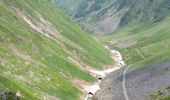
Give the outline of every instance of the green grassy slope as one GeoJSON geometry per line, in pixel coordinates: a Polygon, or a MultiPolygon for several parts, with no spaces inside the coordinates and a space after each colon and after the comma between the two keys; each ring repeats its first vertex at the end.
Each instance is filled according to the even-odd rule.
{"type": "MultiPolygon", "coordinates": [[[[83,2],[85,3],[80,4],[79,8],[75,17],[80,18],[80,23],[84,22],[93,26],[95,31],[98,24],[106,23],[107,28],[108,27],[112,25],[107,21],[109,20],[109,22],[112,20],[116,23],[118,21],[119,26],[118,24],[117,30],[113,32],[113,34],[107,36],[105,35],[98,36],[100,35],[93,34],[94,36],[99,38],[102,42],[110,46],[111,48],[119,50],[123,56],[125,61],[126,61],[127,65],[132,65],[132,68],[137,70],[138,69],[155,65],[165,61],[169,61],[170,59],[170,1],[168,0],[94,0],[95,2],[92,7],[88,10],[86,10],[88,3],[91,0],[87,0],[83,2]],[[96,23],[98,22],[103,22],[101,23],[96,23]]],[[[101,29],[104,27],[100,26],[99,28],[101,29]]],[[[87,28],[83,26],[86,26],[81,25],[85,28],[87,28]]],[[[87,27],[90,28],[92,27],[87,27]]]]}
{"type": "Polygon", "coordinates": [[[170,18],[167,18],[162,21],[158,23],[154,23],[144,24],[143,25],[137,24],[140,26],[129,25],[124,28],[120,28],[116,31],[114,35],[110,37],[106,37],[108,41],[107,43],[112,46],[120,50],[123,55],[124,55],[124,59],[126,60],[127,64],[135,64],[134,67],[146,66],[148,64],[158,63],[165,60],[169,60],[170,58],[170,51],[169,53],[170,45],[170,22],[170,18]]]}
{"type": "Polygon", "coordinates": [[[118,10],[128,7],[129,7],[129,10],[125,13],[121,19],[119,26],[115,32],[110,36],[101,37],[101,40],[106,43],[108,43],[112,46],[115,47],[121,51],[128,65],[129,64],[137,64],[134,66],[146,66],[146,64],[150,64],[157,63],[161,62],[161,61],[169,59],[170,52],[169,51],[170,47],[169,45],[170,39],[169,41],[170,35],[170,18],[169,11],[170,13],[169,4],[170,2],[167,0],[162,1],[154,0],[156,1],[151,0],[137,1],[135,0],[130,2],[121,0],[123,1],[116,1],[119,2],[120,6],[119,4],[118,10]]]}
{"type": "MultiPolygon", "coordinates": [[[[125,0],[123,1],[121,6],[120,4],[119,9],[128,8],[130,9],[122,16],[119,26],[113,34],[108,36],[98,36],[103,43],[105,43],[111,47],[120,51],[127,65],[131,65],[131,70],[137,71],[136,70],[142,71],[139,69],[146,70],[143,68],[153,67],[160,64],[164,62],[170,61],[170,13],[169,4],[170,2],[167,0],[132,0],[136,2],[125,2],[129,0],[125,0]]],[[[165,97],[170,95],[164,95],[163,94],[158,92],[155,96],[151,96],[149,100],[169,100],[169,97],[165,97]]],[[[164,75],[164,73],[168,73],[168,70],[164,70],[160,75],[164,75]]],[[[155,81],[155,83],[160,83],[156,81],[155,81]]],[[[170,91],[166,91],[167,94],[170,91]]],[[[156,75],[152,75],[155,76],[156,78],[156,75]]],[[[140,80],[140,75],[139,78],[140,80]]]]}
{"type": "MultiPolygon", "coordinates": [[[[169,31],[170,25],[170,18],[169,20],[170,12],[170,1],[168,0],[111,0],[97,0],[99,1],[94,0],[95,2],[91,8],[87,11],[86,9],[90,0],[86,0],[81,3],[77,12],[77,18],[82,17],[82,16],[86,18],[85,21],[88,20],[90,23],[95,24],[95,20],[97,22],[101,20],[103,20],[103,16],[106,16],[106,12],[109,12],[109,10],[113,11],[112,8],[114,7],[116,11],[115,13],[118,12],[123,9],[127,9],[128,10],[124,13],[120,13],[120,15],[119,16],[122,14],[124,15],[121,17],[119,25],[116,31],[110,36],[103,36],[95,35],[93,36],[99,37],[102,42],[109,43],[109,45],[113,46],[120,50],[123,54],[126,61],[128,65],[129,64],[137,63],[144,66],[143,64],[147,62],[161,62],[161,60],[169,59],[169,47],[170,29],[169,31]],[[156,49],[159,48],[163,48],[163,50],[161,49],[156,49]]],[[[113,15],[115,14],[111,15],[109,16],[115,16],[113,15]]],[[[82,22],[84,21],[83,19],[82,22]]]]}
{"type": "MultiPolygon", "coordinates": [[[[72,57],[74,59],[78,62],[82,63],[82,66],[89,66],[97,68],[101,68],[105,65],[112,65],[113,63],[109,52],[101,44],[97,42],[92,38],[77,25],[61,12],[58,9],[55,5],[52,5],[50,0],[12,0],[14,1],[6,0],[1,0],[0,3],[0,90],[7,91],[14,91],[12,92],[20,91],[21,95],[22,95],[21,100],[32,100],[43,99],[47,98],[50,99],[54,99],[59,98],[63,100],[79,100],[83,93],[73,84],[73,80],[79,79],[84,80],[88,82],[93,82],[96,80],[88,73],[80,69],[76,64],[69,62],[68,57],[72,57]],[[37,22],[42,23],[40,20],[39,14],[53,26],[59,33],[63,38],[60,40],[61,44],[43,35],[31,28],[29,24],[25,22],[19,13],[22,13],[26,16],[38,26],[37,22]]],[[[48,30],[44,26],[44,31],[48,30]]]]}

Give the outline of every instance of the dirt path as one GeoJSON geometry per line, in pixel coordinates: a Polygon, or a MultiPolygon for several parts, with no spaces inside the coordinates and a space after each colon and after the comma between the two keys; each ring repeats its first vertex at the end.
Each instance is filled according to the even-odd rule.
{"type": "Polygon", "coordinates": [[[137,49],[135,49],[140,56],[142,57],[140,58],[144,58],[144,55],[138,50],[140,49],[135,48],[137,49]]]}
{"type": "Polygon", "coordinates": [[[123,92],[125,99],[125,100],[129,100],[129,97],[127,93],[126,86],[126,73],[128,69],[129,66],[127,66],[123,73],[123,81],[122,82],[123,92]]]}
{"type": "Polygon", "coordinates": [[[134,70],[128,67],[127,68],[123,67],[120,69],[112,73],[103,80],[100,84],[100,90],[95,93],[97,94],[94,95],[92,100],[148,100],[148,97],[152,94],[157,92],[170,86],[170,61],[168,61],[170,60],[159,63],[143,68],[136,70],[134,70]]]}

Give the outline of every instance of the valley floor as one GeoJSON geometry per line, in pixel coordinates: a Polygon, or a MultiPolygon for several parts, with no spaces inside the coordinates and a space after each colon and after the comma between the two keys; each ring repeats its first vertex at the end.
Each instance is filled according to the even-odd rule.
{"type": "MultiPolygon", "coordinates": [[[[157,100],[162,100],[161,98],[165,96],[165,97],[170,95],[168,92],[162,93],[155,93],[159,91],[164,91],[161,89],[165,89],[169,87],[170,85],[170,78],[169,80],[170,72],[170,61],[167,61],[165,62],[145,68],[134,71],[130,69],[127,70],[126,76],[126,80],[125,87],[126,85],[127,94],[129,98],[129,100],[156,100],[153,98],[157,97],[159,99],[157,100]]],[[[114,72],[104,79],[101,84],[101,89],[97,92],[93,98],[93,100],[126,100],[124,95],[123,92],[122,82],[123,80],[123,73],[125,69],[126,68],[122,68],[114,72]]]]}

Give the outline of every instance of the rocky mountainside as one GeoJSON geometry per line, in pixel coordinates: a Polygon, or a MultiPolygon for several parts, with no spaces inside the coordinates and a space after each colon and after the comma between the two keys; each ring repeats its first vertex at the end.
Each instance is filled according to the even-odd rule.
{"type": "MultiPolygon", "coordinates": [[[[79,5],[74,4],[72,5],[76,5],[76,9],[74,9],[74,15],[73,13],[69,16],[72,16],[74,20],[78,21],[80,25],[84,28],[84,30],[88,31],[92,33],[104,34],[108,34],[113,32],[113,30],[115,30],[119,23],[122,13],[124,13],[124,11],[116,12],[116,10],[117,6],[114,6],[116,0],[82,0],[79,4],[79,5]]],[[[66,13],[70,14],[72,12],[68,12],[68,10],[66,10],[71,8],[70,6],[66,6],[66,7],[67,8],[63,9],[64,6],[62,4],[58,3],[55,4],[59,5],[66,13]]],[[[68,1],[64,1],[67,2],[68,4],[68,1]]],[[[81,0],[77,0],[79,1],[81,0]]]]}
{"type": "MultiPolygon", "coordinates": [[[[11,98],[15,93],[22,100],[80,100],[85,94],[75,82],[80,81],[87,83],[95,82],[96,80],[87,70],[91,68],[98,69],[102,69],[106,66],[112,66],[114,63],[112,59],[109,51],[100,43],[90,36],[84,31],[74,22],[68,17],[60,11],[53,1],[49,0],[0,0],[0,98],[5,100],[11,98]]],[[[13,100],[14,98],[9,100],[13,100]]]]}
{"type": "MultiPolygon", "coordinates": [[[[170,1],[168,0],[83,0],[85,1],[81,1],[81,2],[75,11],[74,15],[74,19],[78,21],[84,29],[93,33],[102,34],[109,34],[114,33],[112,32],[116,30],[117,27],[128,25],[127,24],[132,22],[147,23],[148,21],[151,22],[156,22],[161,20],[165,18],[170,12],[170,1]]],[[[69,8],[69,6],[66,7],[69,8]]]]}
{"type": "Polygon", "coordinates": [[[83,0],[52,0],[52,3],[58,5],[58,7],[59,7],[67,14],[71,16],[74,16],[80,4],[83,0]]]}

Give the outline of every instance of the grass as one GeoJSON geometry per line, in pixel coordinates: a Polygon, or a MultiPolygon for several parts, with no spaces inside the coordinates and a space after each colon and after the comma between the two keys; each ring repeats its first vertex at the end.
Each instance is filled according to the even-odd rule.
{"type": "Polygon", "coordinates": [[[102,42],[106,43],[111,46],[110,47],[118,49],[122,54],[127,64],[134,64],[133,67],[133,68],[137,69],[143,66],[150,65],[161,62],[166,60],[170,60],[170,51],[169,53],[170,45],[170,23],[170,19],[169,17],[165,19],[158,23],[152,23],[150,22],[143,24],[136,22],[138,23],[130,23],[125,27],[119,27],[116,31],[112,36],[107,36],[99,37],[102,42]],[[121,43],[126,45],[128,47],[121,48],[123,47],[119,47],[116,45],[121,44],[121,43]],[[144,54],[144,58],[143,59],[139,53],[135,50],[138,49],[143,56],[144,54]],[[128,43],[133,43],[133,44],[128,46],[128,43]]]}
{"type": "Polygon", "coordinates": [[[170,100],[170,97],[166,97],[161,99],[159,100],[170,100]]]}
{"type": "Polygon", "coordinates": [[[76,23],[71,20],[64,14],[54,5],[52,5],[50,0],[41,0],[41,4],[39,0],[16,0],[10,1],[2,0],[0,3],[0,67],[0,89],[8,91],[13,91],[15,92],[19,90],[23,96],[20,100],[33,100],[42,99],[45,97],[50,98],[54,97],[59,98],[63,100],[79,100],[83,95],[82,91],[79,90],[72,82],[75,80],[84,80],[88,82],[94,82],[95,78],[88,73],[82,70],[74,64],[69,62],[68,59],[69,56],[74,56],[79,57],[78,63],[79,61],[91,67],[102,69],[104,65],[113,65],[114,63],[111,58],[109,51],[103,47],[103,45],[97,42],[79,27],[76,23]],[[38,12],[47,20],[53,25],[55,29],[59,31],[62,30],[60,33],[62,36],[68,39],[74,43],[64,42],[64,45],[71,54],[66,53],[66,52],[59,44],[35,31],[20,17],[12,6],[21,10],[26,14],[30,16],[31,20],[39,21],[39,17],[36,12],[38,12]],[[23,57],[16,55],[18,54],[11,49],[16,49],[19,53],[29,59],[24,59],[23,57]],[[78,47],[72,44],[75,44],[83,48],[83,51],[78,48],[78,47]]]}
{"type": "MultiPolygon", "coordinates": [[[[116,49],[120,51],[123,56],[124,60],[126,61],[127,65],[132,65],[131,68],[135,70],[137,70],[144,67],[147,67],[155,65],[165,61],[170,61],[170,19],[169,15],[170,9],[170,5],[169,7],[170,2],[167,0],[143,0],[145,1],[139,0],[116,0],[108,1],[110,0],[101,1],[99,0],[97,4],[96,2],[93,7],[92,6],[88,13],[88,11],[84,11],[84,9],[87,5],[87,1],[82,4],[81,5],[79,9],[76,17],[80,17],[84,16],[86,17],[81,18],[81,22],[85,21],[87,17],[88,21],[89,22],[94,23],[98,21],[104,21],[101,19],[105,17],[107,12],[112,11],[112,7],[113,8],[117,9],[117,12],[124,9],[128,9],[126,13],[122,13],[123,15],[120,21],[119,26],[115,32],[111,35],[105,36],[101,35],[101,36],[94,34],[92,35],[98,38],[104,43],[114,49],[116,49]],[[93,12],[95,13],[90,13],[93,12]]],[[[113,15],[110,16],[113,17],[113,15]]]]}

